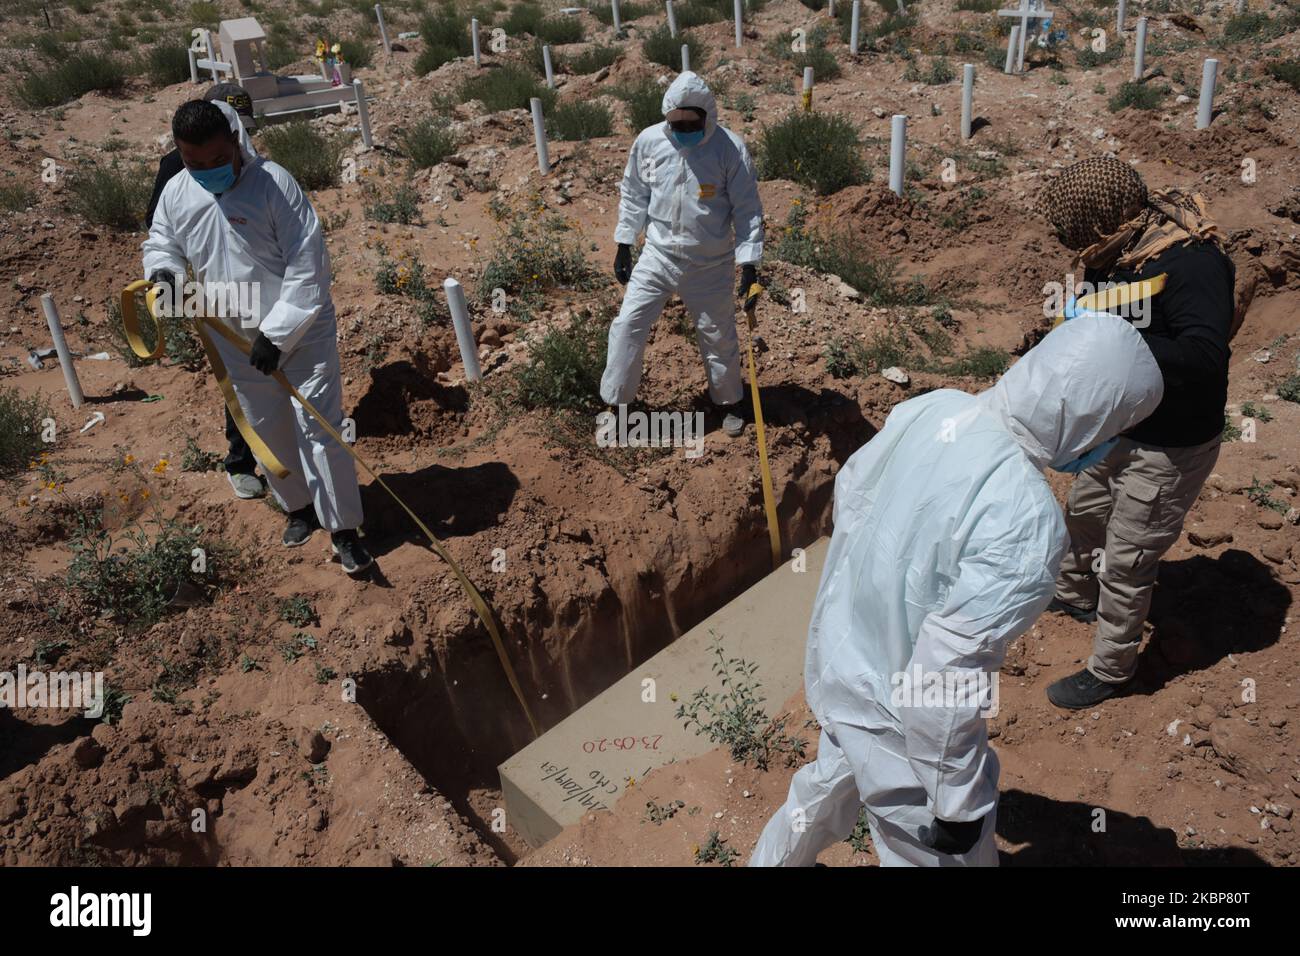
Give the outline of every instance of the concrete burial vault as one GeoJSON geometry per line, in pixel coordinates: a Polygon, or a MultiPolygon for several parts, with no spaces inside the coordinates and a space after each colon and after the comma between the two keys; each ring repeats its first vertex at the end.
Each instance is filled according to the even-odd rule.
{"type": "Polygon", "coordinates": [[[702,754],[716,746],[687,728],[674,714],[698,689],[723,690],[714,670],[713,638],[720,639],[726,658],[739,658],[758,665],[756,673],[768,712],[773,715],[801,685],[807,630],[828,541],[824,538],[762,580],[651,658],[498,767],[509,822],[533,846],[540,846],[588,813],[609,811],[624,793],[628,779],[639,780],[654,768],[702,754]],[[653,701],[649,701],[647,678],[653,680],[653,701]]]}

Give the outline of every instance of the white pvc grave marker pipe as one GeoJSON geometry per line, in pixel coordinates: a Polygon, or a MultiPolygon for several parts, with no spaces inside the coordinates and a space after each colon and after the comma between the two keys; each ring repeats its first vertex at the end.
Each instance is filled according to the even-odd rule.
{"type": "Polygon", "coordinates": [[[40,298],[55,349],[63,372],[66,386],[74,408],[80,407],[84,402],[84,397],[72,359],[66,343],[58,312],[51,294],[45,292],[40,298]]]}
{"type": "Polygon", "coordinates": [[[857,56],[859,47],[859,33],[861,10],[861,4],[860,0],[853,0],[851,12],[850,49],[850,54],[857,56]]]}
{"type": "Polygon", "coordinates": [[[1247,8],[1247,0],[1236,0],[1235,10],[1235,14],[1239,16],[1245,13],[1247,8]]]}
{"type": "Polygon", "coordinates": [[[480,43],[479,22],[477,18],[472,18],[471,24],[472,49],[474,62],[476,67],[481,67],[481,50],[480,43]]]}
{"type": "Polygon", "coordinates": [[[689,47],[686,43],[681,46],[681,56],[682,72],[689,72],[691,68],[690,65],[690,54],[689,47]]]}
{"type": "Polygon", "coordinates": [[[828,0],[828,14],[833,20],[835,17],[835,0],[828,0]]]}
{"type": "Polygon", "coordinates": [[[353,85],[363,144],[367,148],[371,148],[373,144],[369,119],[368,108],[364,92],[362,81],[354,78],[353,85]]]}
{"type": "Polygon", "coordinates": [[[1138,20],[1137,25],[1133,77],[1134,81],[1140,80],[1145,70],[1145,49],[1147,33],[1148,18],[1143,17],[1138,20]]]}
{"type": "Polygon", "coordinates": [[[963,80],[961,110],[961,138],[968,141],[971,137],[973,98],[973,87],[975,76],[975,65],[967,63],[963,65],[963,80]]]}
{"type": "Polygon", "coordinates": [[[188,51],[188,58],[192,84],[198,84],[199,80],[196,51],[191,47],[188,51]]]}
{"type": "Polygon", "coordinates": [[[1118,0],[1117,11],[1117,33],[1124,33],[1127,8],[1127,0],[1118,0]]]}
{"type": "Polygon", "coordinates": [[[468,382],[478,382],[481,378],[481,372],[469,314],[463,287],[456,279],[449,277],[444,281],[444,288],[468,382]]]}
{"type": "Polygon", "coordinates": [[[611,0],[612,19],[612,23],[615,30],[616,34],[622,34],[622,29],[619,0],[611,0]]]}
{"type": "Polygon", "coordinates": [[[555,84],[552,59],[549,45],[543,45],[542,50],[544,68],[547,87],[551,89],[555,89],[555,84]]]}
{"type": "Polygon", "coordinates": [[[890,166],[890,190],[900,197],[903,195],[905,146],[906,138],[906,115],[896,114],[892,116],[891,129],[890,166]]]}
{"type": "Polygon", "coordinates": [[[811,66],[806,66],[803,71],[802,94],[802,107],[805,112],[812,112],[812,95],[814,83],[814,68],[811,66]]]}
{"type": "Polygon", "coordinates": [[[743,8],[743,0],[734,0],[735,36],[735,45],[738,50],[742,47],[742,30],[743,8]]]}
{"type": "Polygon", "coordinates": [[[383,15],[381,5],[377,3],[374,8],[376,14],[377,22],[383,45],[386,54],[391,54],[392,50],[383,15]]]}
{"type": "Polygon", "coordinates": [[[541,100],[535,97],[530,99],[530,103],[535,139],[539,170],[542,175],[547,175],[550,170],[548,151],[541,100]]]}
{"type": "Polygon", "coordinates": [[[1018,50],[1018,41],[1020,29],[1018,24],[1011,28],[1004,68],[1004,73],[1010,75],[1012,72],[1015,57],[1018,50]]]}
{"type": "Polygon", "coordinates": [[[678,36],[677,24],[674,11],[672,0],[665,0],[666,13],[670,36],[674,38],[678,36]]]}
{"type": "Polygon", "coordinates": [[[1218,59],[1208,58],[1204,60],[1196,125],[1197,130],[1207,128],[1211,124],[1213,113],[1213,101],[1217,75],[1218,59]]]}

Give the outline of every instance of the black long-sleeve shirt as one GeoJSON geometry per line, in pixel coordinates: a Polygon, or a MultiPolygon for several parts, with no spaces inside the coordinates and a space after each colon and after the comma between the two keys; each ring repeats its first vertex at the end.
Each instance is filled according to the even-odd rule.
{"type": "Polygon", "coordinates": [[[146,216],[146,229],[151,227],[156,207],[163,189],[169,180],[185,168],[178,149],[174,149],[161,158],[151,198],[148,205],[146,216]]]}
{"type": "Polygon", "coordinates": [[[1193,242],[1173,246],[1136,270],[1085,271],[1085,281],[1093,284],[1134,282],[1164,273],[1167,277],[1164,289],[1152,298],[1149,325],[1138,328],[1162,372],[1165,387],[1162,402],[1149,417],[1124,434],[1130,439],[1155,446],[1186,447],[1202,444],[1222,433],[1230,357],[1229,334],[1234,308],[1235,269],[1231,261],[1213,242],[1193,242]]]}

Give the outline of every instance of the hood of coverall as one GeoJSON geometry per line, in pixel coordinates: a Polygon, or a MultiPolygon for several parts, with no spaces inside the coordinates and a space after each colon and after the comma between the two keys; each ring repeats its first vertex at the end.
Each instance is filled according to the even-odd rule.
{"type": "Polygon", "coordinates": [[[998,383],[978,396],[984,407],[1000,417],[1038,469],[1062,465],[1141,422],[1153,412],[1163,397],[1163,376],[1141,335],[1124,319],[1104,313],[1086,313],[1057,327],[1005,373],[998,383]]]}
{"type": "MultiPolygon", "coordinates": [[[[665,92],[662,102],[662,112],[665,117],[674,109],[685,108],[703,109],[705,115],[704,137],[700,145],[709,141],[717,127],[717,104],[714,96],[703,79],[693,72],[688,71],[680,74],[669,86],[665,92]]],[[[666,121],[663,125],[664,135],[673,142],[669,128],[666,121]]]]}
{"type": "Polygon", "coordinates": [[[250,164],[256,160],[258,155],[253,146],[247,131],[244,126],[237,111],[225,102],[219,101],[212,101],[225,115],[230,124],[232,131],[238,133],[241,158],[242,164],[250,164]]]}

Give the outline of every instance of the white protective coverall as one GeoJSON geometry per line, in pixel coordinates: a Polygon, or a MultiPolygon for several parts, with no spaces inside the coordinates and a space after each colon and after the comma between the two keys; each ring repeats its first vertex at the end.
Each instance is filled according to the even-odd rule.
{"type": "Polygon", "coordinates": [[[749,865],[812,866],[821,850],[850,836],[864,804],[874,845],[884,865],[997,865],[994,829],[999,763],[987,740],[983,701],[976,695],[894,699],[902,675],[988,674],[995,680],[1008,643],[1030,626],[1050,601],[1067,538],[1062,512],[1041,472],[1051,464],[1061,465],[1149,416],[1163,395],[1163,378],[1140,334],[1121,318],[1093,313],[1061,325],[1007,371],[996,385],[977,396],[945,388],[895,406],[881,431],[847,461],[836,478],[833,533],[812,615],[805,662],[806,700],[822,726],[817,759],[794,775],[786,804],[767,823],[749,865]],[[944,855],[923,845],[918,832],[937,818],[954,822],[985,820],[979,841],[966,855],[944,855]]]}
{"type": "MultiPolygon", "coordinates": [[[[319,221],[307,197],[285,168],[257,156],[233,108],[216,102],[239,132],[242,167],[234,185],[219,197],[205,190],[186,171],[172,177],[161,193],[150,232],[142,247],[145,276],[161,271],[184,275],[187,263],[212,298],[216,283],[238,283],[257,293],[222,294],[224,304],[241,303],[241,309],[228,308],[222,322],[252,344],[260,330],[282,352],[279,368],[293,385],[338,430],[342,422],[342,390],[335,313],[329,293],[330,265],[319,221]]],[[[216,333],[210,335],[224,362],[248,422],[291,473],[282,480],[267,472],[270,485],[282,509],[295,511],[313,503],[322,526],[331,532],[359,528],[362,522],[360,492],[351,456],[272,378],[251,367],[249,359],[216,333]]]]}
{"type": "Polygon", "coordinates": [[[629,280],[620,312],[609,332],[608,357],[600,388],[602,399],[610,405],[631,403],[638,391],[646,342],[651,328],[673,292],[679,294],[696,327],[698,346],[706,368],[712,402],[724,406],[740,401],[744,393],[735,320],[734,263],[759,265],[763,242],[762,212],[754,163],[741,138],[718,124],[716,100],[700,76],[685,71],[667,88],[661,105],[664,116],[678,108],[696,107],[705,111],[704,139],[697,145],[683,148],[674,139],[666,121],[642,131],[633,144],[621,184],[621,199],[615,241],[632,246],[644,230],[645,244],[629,280]]]}

